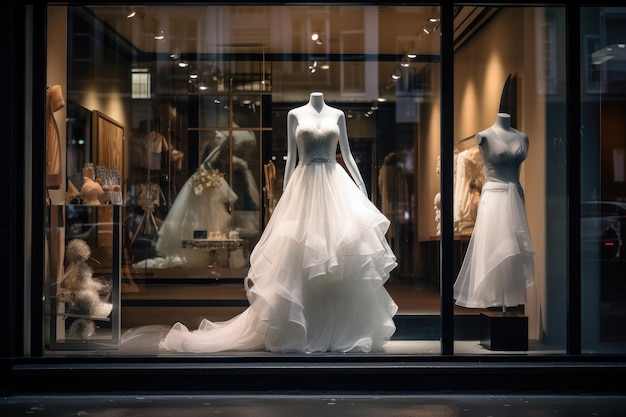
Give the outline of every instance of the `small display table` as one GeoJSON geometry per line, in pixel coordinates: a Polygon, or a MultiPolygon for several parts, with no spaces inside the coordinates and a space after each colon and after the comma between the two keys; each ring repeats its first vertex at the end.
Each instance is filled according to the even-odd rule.
{"type": "Polygon", "coordinates": [[[237,249],[245,249],[247,245],[247,241],[243,239],[228,239],[220,238],[214,239],[210,238],[208,239],[191,239],[182,241],[182,247],[186,249],[194,249],[206,251],[209,255],[209,259],[208,268],[214,268],[216,264],[217,250],[225,250],[229,253],[237,249]]]}

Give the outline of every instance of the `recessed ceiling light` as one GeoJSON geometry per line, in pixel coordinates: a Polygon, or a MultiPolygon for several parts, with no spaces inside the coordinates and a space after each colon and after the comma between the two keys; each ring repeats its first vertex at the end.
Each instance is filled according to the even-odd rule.
{"type": "Polygon", "coordinates": [[[134,6],[130,6],[132,7],[128,7],[124,10],[126,11],[126,16],[128,19],[132,18],[136,16],[136,10],[134,6]]]}

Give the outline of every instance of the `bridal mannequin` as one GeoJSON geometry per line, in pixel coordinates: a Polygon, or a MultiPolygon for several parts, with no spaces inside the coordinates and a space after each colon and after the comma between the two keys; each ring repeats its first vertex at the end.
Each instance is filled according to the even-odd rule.
{"type": "Polygon", "coordinates": [[[476,222],[460,272],[454,285],[454,295],[458,305],[471,308],[501,307],[505,312],[507,306],[516,306],[526,303],[526,288],[534,284],[534,251],[530,236],[525,207],[524,192],[519,180],[520,166],[527,156],[529,145],[528,136],[511,127],[509,114],[498,113],[494,124],[489,128],[478,133],[476,137],[483,162],[486,181],[482,188],[476,222]]]}
{"type": "Polygon", "coordinates": [[[286,188],[295,168],[297,155],[296,134],[296,127],[300,124],[311,123],[317,127],[336,123],[339,129],[339,144],[342,156],[345,164],[352,177],[361,191],[367,196],[367,190],[358,168],[350,150],[344,113],[340,110],[327,105],[324,101],[323,93],[319,92],[311,92],[309,102],[305,105],[291,110],[287,115],[288,150],[284,176],[283,189],[287,189],[286,188]]]}
{"type": "Polygon", "coordinates": [[[367,197],[364,184],[356,164],[350,154],[343,112],[325,104],[321,93],[312,93],[309,103],[288,112],[288,155],[284,181],[285,189],[250,257],[250,267],[245,282],[246,293],[250,306],[240,314],[225,322],[202,321],[198,329],[191,331],[181,323],[176,323],[161,342],[160,348],[171,351],[205,353],[231,350],[246,351],[261,349],[276,352],[361,352],[380,351],[395,331],[393,318],[398,308],[383,286],[398,263],[385,238],[390,222],[367,197]],[[338,143],[353,180],[335,158],[338,143]]]}

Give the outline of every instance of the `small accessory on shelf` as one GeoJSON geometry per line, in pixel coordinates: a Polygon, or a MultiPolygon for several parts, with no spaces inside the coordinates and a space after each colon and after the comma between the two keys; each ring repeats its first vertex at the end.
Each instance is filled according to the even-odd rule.
{"type": "Polygon", "coordinates": [[[104,196],[104,191],[101,185],[101,179],[92,180],[91,178],[87,177],[83,177],[83,184],[80,192],[80,196],[84,204],[89,205],[100,205],[100,197],[104,196]]]}

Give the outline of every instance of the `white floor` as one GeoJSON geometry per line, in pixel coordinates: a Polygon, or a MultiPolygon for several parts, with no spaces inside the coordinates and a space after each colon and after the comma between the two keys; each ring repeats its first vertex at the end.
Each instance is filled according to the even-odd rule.
{"type": "MultiPolygon", "coordinates": [[[[152,325],[134,328],[123,332],[120,343],[112,349],[97,350],[99,355],[124,356],[241,356],[247,357],[281,355],[286,354],[261,351],[247,352],[222,352],[215,354],[204,354],[174,353],[160,350],[157,345],[169,329],[167,325],[152,325]]],[[[535,341],[529,341],[529,351],[499,351],[487,349],[477,340],[456,341],[454,345],[454,355],[490,355],[494,354],[519,355],[559,355],[565,353],[564,347],[551,347],[543,345],[535,341]]],[[[436,356],[441,355],[442,346],[440,340],[391,340],[385,344],[383,352],[374,352],[366,354],[356,353],[348,355],[402,355],[429,355],[436,356]]],[[[93,355],[97,349],[90,348],[90,344],[86,342],[83,349],[67,350],[52,350],[47,353],[51,356],[60,355],[65,356],[69,355],[89,356],[93,355]]],[[[318,353],[314,355],[341,356],[346,354],[328,353],[318,353]]],[[[290,356],[306,355],[304,354],[290,354],[290,356]]]]}

